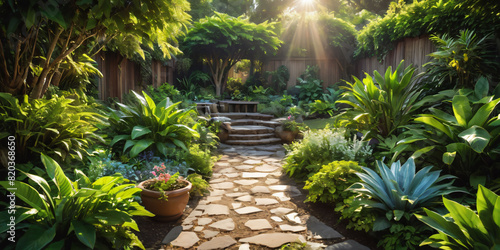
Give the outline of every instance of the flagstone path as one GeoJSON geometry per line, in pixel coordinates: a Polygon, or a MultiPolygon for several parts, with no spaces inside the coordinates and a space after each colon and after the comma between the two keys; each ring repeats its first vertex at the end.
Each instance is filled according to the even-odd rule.
{"type": "Polygon", "coordinates": [[[222,144],[221,149],[224,156],[214,165],[214,173],[210,182],[211,188],[210,195],[204,197],[183,221],[181,226],[174,227],[165,237],[162,243],[169,249],[198,249],[202,250],[213,249],[269,249],[278,248],[285,244],[292,242],[306,243],[309,249],[355,249],[364,250],[369,248],[353,240],[348,240],[339,233],[313,216],[306,214],[299,214],[296,206],[291,200],[302,193],[295,185],[280,184],[280,177],[284,174],[281,167],[285,152],[282,145],[238,146],[231,146],[222,144]],[[337,242],[328,246],[323,243],[332,241],[337,242]]]}

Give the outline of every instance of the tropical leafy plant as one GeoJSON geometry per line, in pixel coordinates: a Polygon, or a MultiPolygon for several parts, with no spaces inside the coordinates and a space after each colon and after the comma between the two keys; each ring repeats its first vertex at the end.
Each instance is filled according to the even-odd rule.
{"type": "Polygon", "coordinates": [[[408,138],[404,141],[409,143],[422,142],[429,146],[434,146],[435,152],[442,153],[442,161],[449,166],[451,172],[461,177],[467,178],[478,169],[479,165],[487,165],[486,170],[490,169],[494,166],[493,161],[499,154],[497,147],[497,142],[500,135],[500,122],[495,110],[500,100],[500,98],[496,99],[492,96],[487,96],[488,91],[487,82],[484,78],[478,82],[474,91],[461,90],[452,98],[451,103],[453,115],[438,109],[430,108],[431,114],[422,114],[414,121],[430,126],[431,130],[426,129],[422,130],[415,129],[413,136],[408,138]]]}
{"type": "Polygon", "coordinates": [[[418,219],[439,232],[431,236],[426,240],[420,244],[421,246],[428,245],[436,248],[447,249],[497,249],[500,245],[500,197],[486,188],[480,185],[477,194],[477,212],[454,201],[443,198],[443,202],[450,214],[443,216],[433,211],[423,208],[427,216],[416,215],[418,219]]]}
{"type": "Polygon", "coordinates": [[[336,109],[336,105],[334,101],[333,103],[329,102],[320,100],[315,100],[315,101],[308,104],[309,108],[309,112],[311,115],[316,113],[320,115],[324,115],[327,114],[331,116],[333,115],[333,111],[337,110],[336,109]]]}
{"type": "Polygon", "coordinates": [[[375,231],[383,230],[391,226],[390,221],[398,222],[404,217],[408,220],[410,215],[425,206],[429,206],[440,197],[458,191],[451,186],[454,181],[442,182],[456,177],[449,175],[440,176],[440,170],[430,172],[432,166],[427,166],[416,173],[415,161],[411,158],[401,165],[399,161],[392,164],[390,170],[382,161],[377,161],[377,169],[380,175],[368,168],[362,167],[364,173],[355,173],[363,181],[353,184],[348,190],[358,193],[370,196],[373,200],[365,200],[363,205],[383,212],[383,216],[378,217],[373,229],[375,231]]]}
{"type": "Polygon", "coordinates": [[[426,76],[435,89],[435,85],[451,88],[456,86],[461,87],[473,87],[474,83],[478,80],[480,76],[491,76],[497,74],[500,64],[496,61],[495,52],[494,39],[492,34],[479,38],[474,31],[466,30],[462,30],[456,38],[444,33],[441,37],[435,36],[431,36],[431,40],[437,45],[437,51],[428,55],[434,59],[424,65],[427,69],[426,76]]]}
{"type": "Polygon", "coordinates": [[[410,66],[404,69],[402,60],[393,73],[391,66],[387,69],[384,76],[380,75],[378,71],[374,71],[374,79],[366,73],[366,77],[362,81],[354,77],[355,82],[351,83],[347,82],[348,86],[342,88],[346,90],[338,102],[350,105],[352,107],[338,116],[347,124],[351,123],[359,129],[365,129],[375,134],[368,137],[373,137],[377,135],[384,137],[398,132],[397,129],[406,124],[411,120],[415,112],[424,102],[416,102],[421,92],[417,87],[416,81],[412,81],[414,69],[410,66]]]}
{"type": "Polygon", "coordinates": [[[21,163],[30,159],[37,159],[39,154],[43,153],[59,160],[68,162],[74,159],[81,161],[88,155],[87,149],[94,143],[99,142],[104,142],[103,138],[97,134],[98,126],[104,125],[103,116],[99,114],[89,105],[69,97],[55,95],[50,99],[31,99],[25,96],[20,101],[11,95],[6,93],[0,93],[0,132],[0,141],[8,136],[15,136],[16,142],[16,162],[21,163]]]}
{"type": "Polygon", "coordinates": [[[192,140],[199,137],[199,133],[195,130],[198,125],[192,118],[197,114],[193,109],[179,110],[175,107],[181,103],[172,104],[167,97],[157,105],[144,91],[142,96],[132,91],[134,102],[127,104],[118,103],[119,110],[111,110],[109,117],[110,127],[114,130],[115,136],[109,145],[122,154],[127,153],[132,159],[145,150],[153,150],[156,155],[161,155],[167,157],[173,153],[178,147],[187,151],[192,140]]]}
{"type": "MultiPolygon", "coordinates": [[[[49,157],[42,154],[41,159],[51,182],[39,176],[23,172],[35,186],[19,181],[15,181],[12,187],[8,181],[1,181],[0,185],[6,188],[16,188],[15,195],[24,203],[18,203],[16,214],[16,228],[25,232],[17,242],[16,249],[65,249],[80,248],[117,249],[138,247],[144,249],[143,245],[131,229],[138,231],[138,227],[132,216],[154,216],[134,200],[135,195],[141,191],[132,184],[123,184],[129,181],[119,175],[115,176],[105,176],[92,183],[81,171],[75,169],[75,175],[79,179],[73,182],[65,175],[58,163],[49,157]]],[[[2,233],[8,230],[7,223],[1,223],[0,232],[2,233]]],[[[7,210],[1,213],[2,222],[10,216],[7,210]]]]}

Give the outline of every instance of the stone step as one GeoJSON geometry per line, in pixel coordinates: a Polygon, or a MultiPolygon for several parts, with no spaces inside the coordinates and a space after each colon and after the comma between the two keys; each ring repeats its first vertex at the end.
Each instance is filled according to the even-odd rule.
{"type": "Polygon", "coordinates": [[[264,134],[229,134],[228,140],[255,140],[271,138],[275,138],[275,134],[273,133],[268,133],[264,134]]]}
{"type": "Polygon", "coordinates": [[[252,140],[226,140],[228,141],[224,142],[225,144],[234,145],[244,145],[249,146],[256,145],[275,144],[281,143],[281,139],[277,138],[266,138],[268,139],[252,140]]]}
{"type": "Polygon", "coordinates": [[[211,116],[214,117],[227,117],[233,120],[240,119],[250,119],[263,120],[268,121],[274,118],[274,116],[265,114],[257,113],[212,113],[211,116]]]}
{"type": "Polygon", "coordinates": [[[267,121],[251,119],[234,119],[236,120],[231,120],[230,122],[232,126],[251,125],[257,125],[271,127],[277,127],[281,125],[281,123],[280,122],[272,121],[267,121]]]}
{"type": "Polygon", "coordinates": [[[275,129],[270,127],[255,125],[234,126],[232,126],[231,124],[231,129],[229,130],[229,134],[261,134],[274,133],[275,129]]]}

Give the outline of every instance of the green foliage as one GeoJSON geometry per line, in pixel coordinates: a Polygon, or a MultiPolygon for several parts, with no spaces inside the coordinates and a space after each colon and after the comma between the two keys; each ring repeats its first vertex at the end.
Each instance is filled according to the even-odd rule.
{"type": "Polygon", "coordinates": [[[111,110],[109,117],[110,127],[116,135],[113,138],[110,145],[114,150],[120,154],[127,154],[132,158],[136,157],[142,152],[146,150],[153,150],[156,155],[161,155],[167,157],[180,148],[187,151],[192,140],[199,137],[199,133],[195,130],[198,124],[194,122],[193,117],[196,113],[193,109],[183,110],[179,110],[175,107],[181,103],[172,104],[167,97],[157,105],[144,91],[142,96],[132,91],[134,103],[126,104],[118,103],[119,110],[111,110]]]}
{"type": "Polygon", "coordinates": [[[483,78],[478,82],[474,91],[470,90],[460,90],[453,97],[451,101],[451,106],[453,114],[434,108],[429,109],[432,114],[422,114],[414,121],[427,125],[427,128],[413,130],[413,136],[405,140],[405,143],[415,143],[419,144],[423,143],[427,146],[435,146],[434,150],[430,153],[440,153],[439,157],[449,168],[450,172],[466,179],[468,179],[472,173],[478,170],[490,172],[495,166],[493,159],[498,157],[497,143],[500,133],[500,123],[495,111],[500,99],[493,99],[493,96],[487,96],[488,90],[488,82],[483,78]]]}
{"type": "Polygon", "coordinates": [[[361,163],[366,163],[371,155],[371,148],[363,141],[357,140],[356,136],[351,140],[346,138],[346,131],[343,129],[322,129],[324,130],[308,131],[304,132],[304,138],[302,141],[293,143],[285,146],[288,151],[283,168],[289,175],[299,179],[306,179],[320,170],[322,166],[336,160],[357,161],[361,163]]]}
{"type": "Polygon", "coordinates": [[[207,176],[211,175],[213,166],[216,160],[216,157],[211,155],[210,151],[205,148],[200,148],[200,144],[192,144],[190,147],[188,152],[178,152],[177,159],[184,159],[188,166],[193,169],[198,173],[202,175],[207,176]]]}
{"type": "Polygon", "coordinates": [[[459,33],[459,31],[464,29],[475,30],[479,36],[483,36],[497,30],[500,25],[500,17],[497,15],[500,5],[496,2],[480,0],[452,0],[448,1],[436,0],[427,0],[423,1],[414,1],[413,4],[406,5],[401,11],[397,12],[389,13],[382,18],[374,20],[364,27],[357,35],[358,47],[354,56],[361,57],[377,56],[380,60],[394,47],[396,42],[406,37],[416,37],[427,34],[443,34],[447,33],[453,36],[459,33]]]}
{"type": "Polygon", "coordinates": [[[308,104],[310,114],[314,114],[316,113],[322,115],[328,114],[328,115],[332,116],[334,111],[336,110],[336,106],[335,103],[319,100],[315,100],[315,101],[308,104]]]}
{"type": "Polygon", "coordinates": [[[280,93],[282,89],[286,89],[290,77],[290,73],[288,69],[285,65],[281,65],[274,71],[268,71],[267,74],[271,76],[270,80],[271,84],[271,86],[275,89],[277,93],[280,93]]]}
{"type": "Polygon", "coordinates": [[[309,191],[306,202],[314,202],[319,201],[325,203],[331,203],[340,202],[349,197],[351,193],[344,190],[359,180],[355,174],[356,172],[361,171],[361,168],[357,162],[349,161],[334,161],[326,165],[323,165],[319,171],[307,179],[304,189],[309,191]]]}
{"type": "Polygon", "coordinates": [[[443,198],[443,202],[449,213],[445,217],[428,209],[423,209],[428,216],[416,215],[418,219],[439,232],[431,236],[421,244],[443,249],[497,249],[500,244],[500,197],[491,191],[480,185],[477,194],[477,212],[454,201],[443,198]]]}
{"type": "MultiPolygon", "coordinates": [[[[50,99],[31,99],[26,96],[20,101],[9,94],[5,93],[0,93],[0,135],[0,140],[6,140],[6,136],[15,136],[16,140],[16,163],[20,163],[32,159],[37,159],[39,154],[43,153],[57,159],[59,161],[66,161],[77,160],[82,161],[84,157],[88,156],[87,150],[93,143],[104,141],[96,132],[99,126],[103,125],[103,117],[95,111],[93,107],[79,100],[78,96],[74,97],[59,96],[55,95],[50,99]]],[[[6,147],[8,143],[1,143],[6,147]]]]}
{"type": "MultiPolygon", "coordinates": [[[[20,232],[25,232],[18,240],[17,249],[38,249],[51,248],[64,249],[83,248],[116,249],[137,247],[144,249],[143,245],[131,229],[138,231],[138,227],[132,216],[154,216],[133,199],[141,190],[132,184],[123,184],[129,181],[118,175],[103,177],[92,183],[81,171],[76,170],[75,175],[79,179],[73,182],[65,174],[56,161],[42,154],[41,159],[45,167],[50,180],[28,173],[24,173],[35,186],[22,182],[16,181],[14,186],[17,190],[15,192],[16,197],[23,202],[16,207],[16,227],[20,232]]],[[[1,224],[0,231],[2,234],[9,229],[5,222],[1,224]]],[[[13,187],[6,181],[1,181],[0,185],[7,189],[13,187]]],[[[3,221],[10,217],[6,209],[1,215],[3,221]]]]}
{"type": "Polygon", "coordinates": [[[348,220],[347,229],[352,229],[358,231],[363,231],[368,232],[372,230],[374,223],[376,219],[376,213],[370,209],[366,209],[360,206],[362,199],[359,194],[355,194],[349,191],[345,190],[341,193],[343,197],[346,192],[350,194],[341,202],[337,202],[335,207],[335,211],[341,213],[340,220],[348,220]]]}
{"type": "Polygon", "coordinates": [[[417,108],[421,106],[424,102],[416,102],[421,92],[412,77],[414,70],[410,65],[403,70],[403,60],[397,67],[393,73],[391,66],[387,69],[384,76],[380,75],[378,71],[374,71],[374,78],[367,74],[365,78],[361,81],[354,76],[355,82],[351,83],[347,82],[348,86],[343,88],[347,90],[342,96],[342,100],[337,102],[350,105],[352,108],[339,115],[344,125],[353,125],[360,129],[366,129],[373,133],[371,137],[378,135],[385,137],[392,134],[397,134],[397,129],[401,126],[406,125],[412,118],[417,108]]]}
{"type": "Polygon", "coordinates": [[[416,169],[414,161],[411,157],[405,164],[401,165],[399,161],[392,164],[390,170],[382,161],[377,161],[377,169],[380,175],[368,168],[362,167],[366,174],[362,173],[355,173],[362,181],[355,184],[348,189],[354,192],[367,195],[373,199],[363,201],[362,205],[371,208],[381,211],[384,214],[376,219],[373,230],[376,231],[387,229],[391,226],[391,222],[396,223],[404,218],[408,221],[410,215],[425,206],[430,206],[438,197],[457,191],[451,186],[453,181],[445,183],[442,181],[456,177],[449,175],[440,176],[440,171],[434,171],[430,172],[432,166],[428,166],[415,173],[416,169]]]}
{"type": "Polygon", "coordinates": [[[427,237],[427,233],[428,229],[425,225],[420,225],[413,223],[410,225],[406,225],[402,223],[393,223],[386,234],[383,235],[381,240],[378,242],[377,247],[382,247],[387,250],[396,249],[417,249],[417,246],[427,237]]]}
{"type": "Polygon", "coordinates": [[[432,35],[430,39],[437,45],[437,51],[428,55],[434,59],[423,66],[427,68],[426,76],[434,88],[436,84],[443,87],[452,88],[456,86],[461,87],[473,87],[480,76],[489,76],[496,75],[500,66],[495,57],[495,52],[494,39],[491,34],[483,37],[478,37],[474,31],[465,30],[461,30],[456,38],[450,36],[445,34],[440,37],[432,35]]]}
{"type": "Polygon", "coordinates": [[[275,116],[276,117],[280,117],[284,115],[286,111],[286,107],[281,103],[281,100],[274,100],[276,101],[272,101],[268,104],[259,103],[257,109],[258,112],[265,114],[270,114],[275,116]]]}
{"type": "Polygon", "coordinates": [[[103,76],[97,67],[97,63],[91,58],[87,54],[82,54],[74,60],[72,55],[68,55],[66,59],[61,63],[60,67],[63,71],[58,87],[62,90],[67,90],[76,89],[80,91],[85,91],[87,87],[91,82],[92,78],[99,77],[103,77],[103,76]]]}
{"type": "Polygon", "coordinates": [[[298,85],[296,86],[300,91],[298,96],[299,100],[300,100],[306,103],[310,103],[321,98],[323,93],[324,93],[322,85],[322,80],[320,80],[318,75],[319,67],[315,66],[310,66],[308,65],[305,72],[301,77],[297,78],[298,85]]]}
{"type": "Polygon", "coordinates": [[[164,83],[157,88],[155,88],[150,85],[148,86],[147,91],[155,103],[159,103],[160,102],[168,97],[169,98],[174,102],[178,102],[183,100],[185,98],[181,95],[180,91],[175,88],[175,86],[168,83],[164,83]]]}
{"type": "Polygon", "coordinates": [[[251,23],[242,16],[237,18],[216,12],[214,16],[205,18],[194,23],[192,28],[187,33],[182,44],[183,51],[188,55],[195,56],[202,59],[209,66],[216,89],[216,95],[219,96],[224,93],[224,87],[228,72],[237,62],[243,59],[257,59],[267,54],[275,53],[279,47],[281,42],[277,36],[273,31],[274,23],[269,23],[265,22],[260,24],[251,23]]]}
{"type": "Polygon", "coordinates": [[[192,189],[190,190],[190,194],[191,196],[195,195],[202,196],[205,194],[209,193],[209,190],[210,186],[208,182],[202,178],[202,176],[198,174],[189,174],[186,179],[190,182],[192,183],[192,189]]]}

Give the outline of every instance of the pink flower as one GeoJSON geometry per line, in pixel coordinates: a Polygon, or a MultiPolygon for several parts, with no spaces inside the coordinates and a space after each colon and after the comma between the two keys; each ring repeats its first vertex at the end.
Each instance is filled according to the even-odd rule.
{"type": "Polygon", "coordinates": [[[291,120],[291,114],[290,117],[289,115],[287,119],[290,120],[291,120]]]}
{"type": "Polygon", "coordinates": [[[156,178],[156,172],[154,171],[152,171],[152,173],[156,178]]]}

